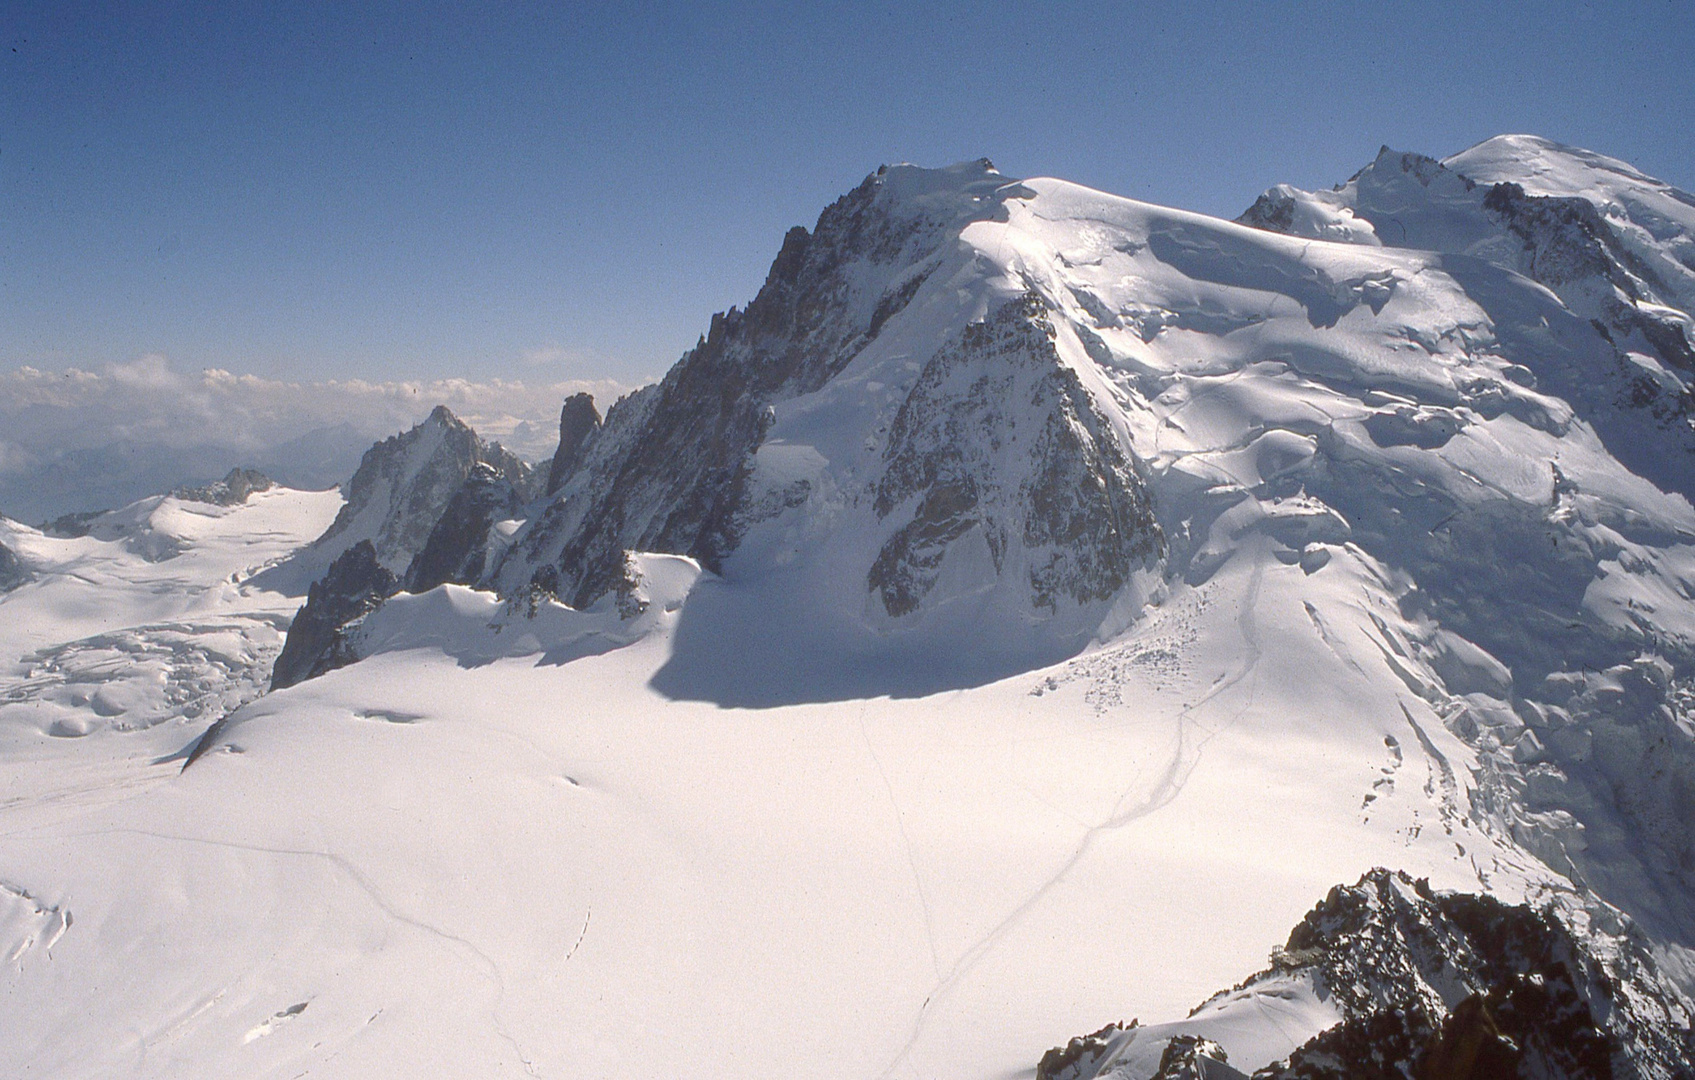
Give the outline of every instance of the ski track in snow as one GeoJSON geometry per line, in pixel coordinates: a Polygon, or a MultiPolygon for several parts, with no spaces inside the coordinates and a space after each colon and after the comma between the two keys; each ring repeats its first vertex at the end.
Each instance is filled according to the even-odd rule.
{"type": "Polygon", "coordinates": [[[1246,714],[1253,704],[1255,684],[1250,680],[1246,700],[1227,723],[1211,729],[1191,745],[1190,726],[1196,723],[1191,714],[1255,675],[1262,654],[1255,613],[1264,572],[1264,553],[1249,552],[1254,562],[1235,622],[1244,644],[1240,666],[1176,715],[1176,745],[1169,761],[1147,796],[1138,805],[1121,809],[1137,790],[1134,782],[1123,791],[1110,817],[1090,827],[1064,862],[1004,918],[967,948],[936,984],[915,1017],[906,1042],[879,1076],[879,1080],[890,1080],[908,1059],[923,1035],[926,1018],[931,1009],[947,998],[1006,935],[1019,925],[1085,859],[1101,837],[1154,814],[1177,797],[1197,765],[1207,743],[1246,714]]]}
{"type": "Polygon", "coordinates": [[[126,827],[114,827],[70,835],[86,836],[109,835],[137,835],[168,842],[202,845],[262,854],[324,860],[338,869],[363,892],[380,911],[397,922],[415,928],[465,950],[482,970],[494,991],[494,999],[486,1012],[494,1032],[510,1046],[529,1075],[538,1076],[534,1064],[499,1016],[499,1010],[507,992],[506,982],[498,964],[472,940],[410,915],[397,908],[351,860],[334,852],[247,844],[213,838],[170,834],[126,827]]]}

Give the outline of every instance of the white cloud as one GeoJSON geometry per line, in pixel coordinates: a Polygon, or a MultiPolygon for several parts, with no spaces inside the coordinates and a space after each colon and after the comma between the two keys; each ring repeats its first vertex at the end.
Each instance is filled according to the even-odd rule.
{"type": "Polygon", "coordinates": [[[602,412],[630,387],[608,380],[551,382],[439,380],[287,382],[211,368],[195,374],[177,372],[164,357],[149,356],[93,372],[73,368],[53,373],[27,367],[0,376],[0,510],[31,521],[69,510],[109,506],[242,465],[270,469],[286,482],[323,486],[347,479],[367,445],[413,425],[442,403],[482,434],[535,461],[548,456],[556,442],[559,408],[566,395],[592,392],[602,412]]]}

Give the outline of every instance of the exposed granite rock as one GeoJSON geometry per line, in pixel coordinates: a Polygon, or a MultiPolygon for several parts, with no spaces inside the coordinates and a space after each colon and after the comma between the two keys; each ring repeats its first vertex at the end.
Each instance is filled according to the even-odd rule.
{"type": "Polygon", "coordinates": [[[1037,1066],[1035,1080],[1085,1080],[1096,1075],[1102,1059],[1118,1036],[1138,1026],[1133,1018],[1128,1024],[1120,1023],[1110,1024],[1089,1035],[1074,1037],[1063,1047],[1052,1048],[1045,1053],[1037,1066]]]}
{"type": "Polygon", "coordinates": [[[1217,1042],[1198,1036],[1179,1036],[1172,1039],[1165,1048],[1157,1071],[1151,1080],[1248,1080],[1244,1074],[1228,1065],[1228,1055],[1217,1042]]]}
{"type": "Polygon", "coordinates": [[[110,512],[103,510],[84,512],[76,512],[63,515],[40,526],[41,530],[47,535],[63,539],[74,539],[90,535],[95,520],[110,512]]]}
{"type": "Polygon", "coordinates": [[[273,667],[271,689],[278,691],[357,661],[347,644],[347,630],[398,590],[398,578],[379,562],[373,543],[367,539],[353,544],[332,563],[324,578],[310,587],[307,603],[299,610],[288,632],[285,644],[273,667]]]}
{"type": "MultiPolygon", "coordinates": [[[[1543,907],[1509,904],[1488,895],[1438,892],[1402,873],[1375,868],[1353,886],[1338,886],[1305,917],[1272,959],[1272,967],[1225,994],[1238,996],[1264,979],[1283,986],[1291,976],[1307,977],[1342,1015],[1343,1021],[1312,1038],[1285,1059],[1255,1071],[1254,1080],[1475,1080],[1506,1077],[1542,1080],[1695,1078],[1695,1035],[1691,1029],[1693,1004],[1661,968],[1652,944],[1614,910],[1574,895],[1557,895],[1543,907]]],[[[1203,1032],[1179,1032],[1168,1047],[1157,1077],[1167,1077],[1167,1064],[1222,1058],[1205,1046],[1203,1032]]],[[[1110,1028],[1093,1037],[1100,1048],[1070,1058],[1100,1066],[1102,1049],[1121,1028],[1110,1028]]],[[[1127,1075],[1109,1067],[1076,1073],[1117,1079],[1127,1075]]]]}
{"type": "Polygon", "coordinates": [[[1274,232],[1289,232],[1293,226],[1296,206],[1296,200],[1290,195],[1276,187],[1260,195],[1248,209],[1235,220],[1241,224],[1274,232]]]}
{"type": "Polygon", "coordinates": [[[28,581],[31,575],[14,552],[4,544],[0,544],[0,592],[9,591],[28,581]]]}
{"type": "Polygon", "coordinates": [[[1053,342],[1055,331],[1039,296],[1029,293],[1004,305],[986,321],[966,327],[956,344],[939,351],[928,363],[893,421],[885,454],[888,466],[876,489],[875,512],[883,519],[910,506],[910,519],[883,545],[866,579],[891,617],[912,613],[933,586],[948,547],[972,530],[981,530],[998,575],[1013,544],[1027,553],[1026,577],[1033,607],[1053,610],[1062,597],[1080,603],[1105,599],[1122,588],[1133,571],[1159,555],[1165,546],[1143,480],[1075,373],[1060,360],[1053,342]]]}
{"type": "Polygon", "coordinates": [[[1507,904],[1491,896],[1436,892],[1402,874],[1376,869],[1351,888],[1338,887],[1292,932],[1284,956],[1307,957],[1349,1019],[1292,1056],[1288,1069],[1264,1071],[1267,1076],[1370,1076],[1390,1058],[1385,1049],[1407,1040],[1413,1074],[1425,1074],[1438,1062],[1486,1061],[1504,1054],[1512,1059],[1517,1077],[1695,1076],[1689,1004],[1661,975],[1647,943],[1628,928],[1611,942],[1596,931],[1588,942],[1575,935],[1553,910],[1507,904]]]}
{"type": "Polygon", "coordinates": [[[425,421],[404,433],[379,442],[368,451],[347,487],[347,503],[327,531],[312,546],[318,550],[342,551],[362,540],[371,540],[379,562],[393,574],[402,574],[422,549],[448,504],[477,464],[488,464],[516,490],[528,492],[532,470],[521,460],[495,443],[486,443],[444,406],[438,406],[425,421]]]}
{"type": "Polygon", "coordinates": [[[270,490],[276,483],[259,471],[237,467],[232,469],[222,480],[203,486],[185,486],[172,490],[171,495],[181,500],[202,502],[222,506],[232,506],[244,504],[252,493],[270,490]]]}
{"type": "Polygon", "coordinates": [[[759,294],[746,308],[713,316],[708,333],[661,381],[615,403],[573,477],[560,476],[559,497],[524,539],[518,560],[525,580],[502,580],[504,591],[519,592],[530,586],[552,590],[573,606],[584,606],[616,586],[626,549],[689,555],[714,571],[741,540],[740,513],[755,451],[769,429],[772,403],[819,389],[845,366],[917,292],[941,248],[965,221],[1005,216],[993,192],[1009,183],[985,161],[971,165],[969,178],[942,197],[897,197],[886,190],[889,179],[923,171],[881,169],[824,211],[813,230],[791,228],[759,294]]]}
{"type": "Polygon", "coordinates": [[[578,393],[566,399],[561,410],[559,445],[551,462],[543,493],[548,496],[555,494],[583,461],[588,442],[601,427],[602,419],[590,394],[578,393]]]}
{"type": "Polygon", "coordinates": [[[524,503],[523,493],[490,464],[478,463],[452,498],[431,532],[423,548],[410,565],[404,579],[404,588],[410,592],[422,592],[444,583],[473,584],[481,578],[485,570],[491,533],[496,523],[516,517],[524,503]]]}

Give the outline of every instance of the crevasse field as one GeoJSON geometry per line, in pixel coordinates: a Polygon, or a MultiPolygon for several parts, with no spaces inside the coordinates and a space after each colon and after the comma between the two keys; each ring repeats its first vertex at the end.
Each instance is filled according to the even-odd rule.
{"type": "MultiPolygon", "coordinates": [[[[1380,865],[1512,901],[1569,894],[1577,881],[1657,935],[1663,964],[1687,977],[1691,902],[1674,884],[1688,839],[1679,748],[1635,743],[1630,724],[1583,733],[1518,699],[1618,701],[1635,679],[1674,689],[1695,641],[1695,513],[1686,497],[1690,469],[1594,391],[1615,357],[1565,297],[1484,255],[1382,246],[1364,225],[1370,175],[1335,200],[1284,191],[1320,236],[1286,235],[1117,198],[1056,180],[1010,181],[982,162],[941,171],[896,167],[867,189],[890,220],[942,235],[905,307],[823,387],[776,402],[749,481],[750,498],[784,491],[715,574],[680,554],[633,554],[634,604],[524,606],[453,583],[391,599],[358,627],[359,663],[261,695],[320,551],[293,558],[336,518],[339,494],[272,489],[230,508],[155,496],[107,516],[79,540],[0,522],[31,579],[0,598],[0,1074],[19,1076],[1011,1078],[1031,1076],[1043,1050],[1113,1021],[1143,1020],[1118,1059],[1256,970],[1328,888],[1380,865]],[[1135,459],[1168,545],[1114,597],[1041,609],[1018,577],[1042,552],[997,553],[985,527],[949,539],[914,615],[873,607],[866,569],[900,521],[871,509],[891,427],[938,348],[1020,297],[1041,308],[1057,358],[1135,459]]],[[[1285,1056],[1340,1016],[1321,988],[1294,976],[1214,999],[1191,1021],[1247,1072],[1285,1056]]],[[[1626,223],[1662,214],[1645,251],[1682,250],[1695,210],[1535,139],[1491,149],[1521,174],[1609,184],[1626,223]]],[[[984,490],[1019,491],[1024,463],[1008,438],[979,462],[984,490]]],[[[847,302],[870,310],[912,267],[866,263],[847,302]]],[[[969,414],[996,430],[1032,430],[1021,393],[969,414]]],[[[974,368],[922,388],[948,402],[984,393],[974,368]]],[[[1458,220],[1429,183],[1424,220],[1458,220]]]]}

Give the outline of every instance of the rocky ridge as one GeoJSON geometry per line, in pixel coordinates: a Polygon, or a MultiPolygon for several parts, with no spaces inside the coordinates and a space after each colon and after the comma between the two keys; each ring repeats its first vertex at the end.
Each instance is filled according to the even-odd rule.
{"type": "Polygon", "coordinates": [[[363,540],[371,540],[378,562],[392,574],[401,575],[423,548],[446,507],[477,464],[487,465],[528,499],[534,482],[530,466],[495,443],[487,443],[444,406],[438,406],[427,419],[408,431],[373,445],[346,487],[347,503],[330,528],[309,549],[317,558],[334,557],[363,540]]]}
{"type": "MultiPolygon", "coordinates": [[[[1616,912],[1568,893],[1548,897],[1542,906],[1504,903],[1487,895],[1435,891],[1404,874],[1376,868],[1352,886],[1338,886],[1295,928],[1266,971],[1198,1006],[1188,1020],[1154,1030],[1118,1024],[1049,1052],[1036,1072],[1039,1080],[1144,1080],[1135,1060],[1146,1060],[1151,1043],[1164,1046],[1153,1078],[1245,1075],[1229,1066],[1227,1050],[1209,1037],[1242,1039],[1216,1020],[1230,1004],[1282,993],[1290,980],[1305,980],[1338,1011],[1340,1021],[1309,1038],[1288,1057],[1253,1071],[1256,1080],[1407,1080],[1515,1077],[1573,1080],[1608,1077],[1677,1078],[1695,1076],[1695,1003],[1661,967],[1651,943],[1616,912]]],[[[1262,1010],[1258,1023],[1274,1024],[1262,1010]]]]}
{"type": "Polygon", "coordinates": [[[209,485],[180,487],[170,492],[173,497],[184,500],[202,502],[219,506],[233,506],[245,503],[251,494],[269,490],[275,486],[275,482],[259,471],[237,467],[232,469],[223,479],[209,485]]]}

